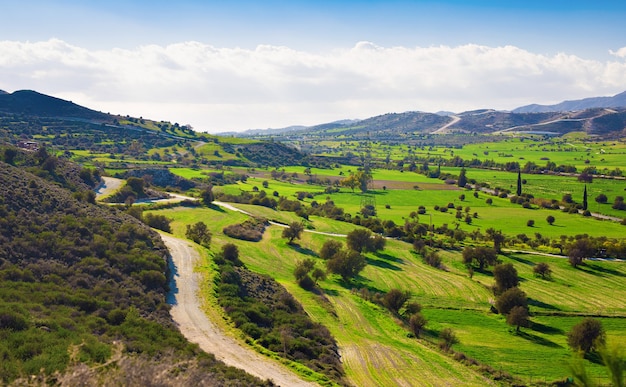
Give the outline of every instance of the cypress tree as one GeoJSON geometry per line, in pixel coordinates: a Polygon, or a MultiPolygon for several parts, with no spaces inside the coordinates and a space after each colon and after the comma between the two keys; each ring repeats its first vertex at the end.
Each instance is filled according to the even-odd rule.
{"type": "Polygon", "coordinates": [[[587,210],[588,206],[587,197],[587,189],[585,184],[583,196],[583,200],[582,207],[583,205],[583,210],[587,210]]]}
{"type": "Polygon", "coordinates": [[[518,169],[517,189],[517,193],[516,191],[517,196],[521,196],[522,194],[522,183],[521,174],[521,170],[518,169]]]}
{"type": "Polygon", "coordinates": [[[467,183],[466,172],[465,168],[462,168],[459,175],[458,184],[459,187],[465,187],[465,186],[467,183]]]}

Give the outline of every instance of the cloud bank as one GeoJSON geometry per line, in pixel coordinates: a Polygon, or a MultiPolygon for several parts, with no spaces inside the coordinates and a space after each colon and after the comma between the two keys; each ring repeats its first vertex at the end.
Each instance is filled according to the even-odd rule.
{"type": "Polygon", "coordinates": [[[610,52],[614,58],[609,61],[586,59],[564,53],[548,56],[530,52],[514,46],[489,47],[471,44],[454,47],[381,47],[369,42],[359,42],[354,47],[319,53],[300,51],[286,47],[262,45],[253,50],[237,48],[221,48],[197,42],[183,42],[166,46],[148,45],[134,49],[88,50],[57,39],[37,42],[0,41],[0,90],[31,89],[70,100],[101,111],[167,120],[191,125],[198,130],[213,132],[305,124],[309,125],[347,118],[364,118],[388,112],[449,110],[460,111],[481,108],[511,109],[529,103],[555,103],[563,100],[619,93],[626,89],[626,46],[610,52]]]}

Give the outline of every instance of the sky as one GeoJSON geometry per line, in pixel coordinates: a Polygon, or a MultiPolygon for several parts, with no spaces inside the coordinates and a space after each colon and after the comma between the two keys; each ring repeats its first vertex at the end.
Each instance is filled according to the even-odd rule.
{"type": "Polygon", "coordinates": [[[63,98],[102,112],[189,124],[197,131],[220,132],[319,124],[345,119],[362,119],[386,113],[412,111],[464,111],[485,108],[508,110],[532,103],[550,104],[579,98],[614,95],[626,89],[626,1],[614,1],[407,1],[297,1],[108,0],[36,0],[0,1],[0,89],[9,92],[28,89],[63,98]]]}

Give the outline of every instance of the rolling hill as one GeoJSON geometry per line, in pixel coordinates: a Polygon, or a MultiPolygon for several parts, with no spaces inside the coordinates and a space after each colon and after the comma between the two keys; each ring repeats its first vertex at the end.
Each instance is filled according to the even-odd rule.
{"type": "Polygon", "coordinates": [[[513,110],[512,113],[534,113],[557,112],[577,111],[596,108],[622,108],[626,107],[626,91],[623,92],[610,97],[596,97],[586,98],[578,100],[564,101],[560,103],[552,105],[545,105],[533,104],[520,107],[513,110]]]}
{"type": "Polygon", "coordinates": [[[104,122],[112,121],[113,117],[107,114],[95,111],[81,106],[68,101],[29,90],[20,90],[10,94],[5,92],[0,92],[0,112],[18,114],[31,115],[43,117],[54,117],[79,118],[91,120],[98,120],[104,122]]]}

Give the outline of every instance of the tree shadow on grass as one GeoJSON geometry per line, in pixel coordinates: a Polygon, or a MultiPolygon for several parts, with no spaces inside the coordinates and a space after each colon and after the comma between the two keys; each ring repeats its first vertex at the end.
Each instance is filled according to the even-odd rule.
{"type": "Polygon", "coordinates": [[[388,269],[396,271],[400,271],[402,270],[400,267],[390,263],[384,260],[370,258],[368,257],[367,256],[366,261],[369,265],[375,266],[381,268],[388,269]]]}
{"type": "Polygon", "coordinates": [[[603,363],[602,359],[599,353],[597,352],[589,352],[584,355],[584,358],[593,363],[596,364],[602,365],[603,363]]]}
{"type": "Polygon", "coordinates": [[[558,344],[546,339],[536,335],[531,334],[527,332],[521,331],[515,333],[517,336],[532,342],[536,344],[548,347],[555,348],[562,348],[562,346],[558,344]]]}
{"type": "Polygon", "coordinates": [[[535,322],[532,322],[530,329],[536,332],[547,334],[563,334],[564,332],[562,329],[550,326],[535,322]]]}
{"type": "Polygon", "coordinates": [[[507,255],[507,257],[520,263],[531,266],[535,266],[535,262],[533,262],[529,260],[518,257],[511,255],[507,255]]]}
{"type": "Polygon", "coordinates": [[[576,265],[576,269],[588,274],[599,277],[607,277],[604,273],[596,271],[592,268],[589,267],[588,263],[584,263],[577,266],[576,265]]]}
{"type": "Polygon", "coordinates": [[[553,305],[545,303],[541,301],[532,298],[528,298],[528,305],[534,306],[540,308],[551,310],[560,310],[559,308],[553,305]]]}
{"type": "Polygon", "coordinates": [[[209,207],[210,209],[218,212],[225,213],[226,211],[225,209],[220,206],[212,203],[208,205],[208,209],[209,207]]]}
{"type": "Polygon", "coordinates": [[[295,250],[300,253],[304,255],[316,257],[320,256],[316,252],[308,248],[303,247],[297,244],[292,244],[288,246],[290,246],[295,250]]]}
{"type": "Polygon", "coordinates": [[[359,275],[350,281],[346,281],[340,280],[339,284],[346,289],[350,290],[355,289],[367,289],[371,293],[379,293],[383,294],[386,293],[379,289],[372,285],[371,286],[372,281],[366,278],[359,275]]]}
{"type": "Polygon", "coordinates": [[[399,258],[385,253],[377,252],[376,251],[375,256],[378,258],[397,263],[401,264],[405,263],[403,262],[405,261],[399,258]]]}
{"type": "Polygon", "coordinates": [[[599,275],[605,274],[607,275],[611,275],[621,277],[626,277],[626,274],[623,273],[614,269],[603,267],[587,262],[586,267],[594,271],[599,272],[599,275]]]}
{"type": "Polygon", "coordinates": [[[324,295],[325,294],[331,296],[338,296],[338,291],[334,289],[329,289],[321,287],[320,288],[324,295]]]}

